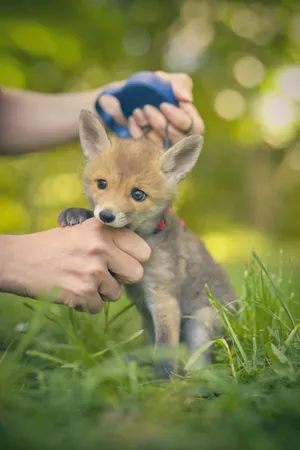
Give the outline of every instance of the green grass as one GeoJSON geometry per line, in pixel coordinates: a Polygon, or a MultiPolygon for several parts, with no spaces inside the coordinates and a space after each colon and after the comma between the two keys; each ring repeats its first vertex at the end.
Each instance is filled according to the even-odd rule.
{"type": "MultiPolygon", "coordinates": [[[[294,285],[290,267],[279,260],[277,272],[268,270],[255,253],[248,267],[234,268],[231,274],[235,279],[240,295],[238,313],[234,316],[215,299],[210,299],[224,324],[224,335],[218,337],[213,344],[217,358],[212,366],[184,377],[175,377],[169,382],[159,383],[152,381],[150,366],[137,366],[134,358],[128,358],[129,354],[141,358],[147,357],[150,351],[142,346],[142,338],[137,315],[134,309],[126,309],[128,302],[124,300],[107,308],[101,315],[89,316],[44,302],[21,301],[9,296],[1,296],[0,334],[2,349],[0,356],[0,446],[4,449],[129,449],[204,449],[208,450],[229,449],[291,449],[299,447],[300,395],[299,375],[300,363],[299,319],[300,315],[299,288],[294,285]],[[29,322],[28,330],[24,333],[14,330],[18,321],[29,322]]],[[[189,363],[186,352],[180,352],[181,362],[189,363]]]]}

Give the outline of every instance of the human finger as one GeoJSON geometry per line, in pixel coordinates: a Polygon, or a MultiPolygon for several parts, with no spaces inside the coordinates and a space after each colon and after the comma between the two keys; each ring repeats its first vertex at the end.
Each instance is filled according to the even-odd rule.
{"type": "Polygon", "coordinates": [[[100,97],[98,101],[105,112],[111,115],[120,125],[127,126],[127,122],[125,117],[122,112],[119,100],[115,97],[111,95],[105,94],[100,97]]]}
{"type": "Polygon", "coordinates": [[[127,254],[141,263],[144,263],[148,261],[151,255],[151,249],[149,245],[139,236],[135,233],[130,230],[126,229],[120,230],[111,230],[111,236],[114,243],[118,249],[127,254]]]}
{"type": "Polygon", "coordinates": [[[101,297],[104,301],[116,301],[121,297],[122,293],[122,291],[120,285],[116,279],[110,274],[108,270],[103,274],[101,276],[101,280],[99,280],[99,282],[98,291],[101,297]]]}
{"type": "Polygon", "coordinates": [[[192,104],[186,103],[181,104],[179,108],[174,105],[167,103],[163,103],[159,106],[161,111],[173,127],[183,134],[204,134],[204,123],[197,109],[192,104]]]}

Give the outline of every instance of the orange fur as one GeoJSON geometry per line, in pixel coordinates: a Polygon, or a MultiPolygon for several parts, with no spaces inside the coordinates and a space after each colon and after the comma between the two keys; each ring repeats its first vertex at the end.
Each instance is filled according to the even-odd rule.
{"type": "Polygon", "coordinates": [[[115,139],[112,142],[112,146],[88,163],[85,172],[85,186],[87,194],[93,197],[95,203],[101,204],[103,208],[111,209],[116,212],[132,213],[136,211],[151,211],[157,203],[169,201],[170,193],[165,178],[160,170],[159,161],[162,151],[157,147],[146,140],[142,139],[138,141],[115,139]],[[133,188],[142,189],[147,195],[147,199],[143,202],[136,202],[130,195],[133,188]],[[97,180],[102,178],[106,180],[108,184],[106,190],[99,190],[97,186],[97,180]]]}

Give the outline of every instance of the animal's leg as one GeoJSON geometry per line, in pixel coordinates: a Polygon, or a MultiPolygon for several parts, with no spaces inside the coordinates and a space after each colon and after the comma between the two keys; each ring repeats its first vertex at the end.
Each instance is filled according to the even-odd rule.
{"type": "Polygon", "coordinates": [[[155,332],[153,323],[152,318],[151,316],[148,317],[142,316],[142,327],[144,331],[144,341],[145,345],[151,345],[155,344],[155,332]]]}
{"type": "MultiPolygon", "coordinates": [[[[151,314],[153,323],[155,344],[156,349],[160,347],[168,347],[175,350],[179,346],[180,323],[180,309],[176,298],[166,292],[162,289],[156,289],[154,295],[151,295],[151,298],[147,305],[151,314]]],[[[156,361],[154,363],[155,378],[160,379],[169,378],[171,373],[176,370],[176,358],[171,357],[164,360],[156,361]]]]}
{"type": "MultiPolygon", "coordinates": [[[[183,340],[191,352],[195,352],[211,340],[216,324],[216,314],[212,307],[207,305],[195,311],[191,316],[191,318],[184,319],[182,330],[183,340]]],[[[201,368],[211,362],[211,353],[210,349],[206,349],[203,353],[199,354],[193,363],[190,368],[195,369],[201,368]]]]}

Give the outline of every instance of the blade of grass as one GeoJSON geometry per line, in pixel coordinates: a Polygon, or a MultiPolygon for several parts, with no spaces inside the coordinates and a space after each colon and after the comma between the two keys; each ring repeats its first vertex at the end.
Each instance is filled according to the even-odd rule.
{"type": "Polygon", "coordinates": [[[290,327],[277,315],[269,308],[268,307],[261,303],[256,301],[252,301],[252,303],[265,312],[269,314],[272,318],[277,320],[282,326],[286,328],[290,331],[290,327]]]}
{"type": "Polygon", "coordinates": [[[122,315],[133,307],[134,305],[135,304],[131,303],[130,304],[126,306],[120,311],[113,316],[108,322],[108,327],[116,320],[122,315]]]}
{"type": "Polygon", "coordinates": [[[69,308],[68,309],[68,314],[71,332],[72,335],[76,343],[81,350],[83,355],[88,359],[89,359],[89,353],[84,342],[83,341],[78,335],[78,330],[81,331],[80,328],[78,321],[76,321],[76,313],[73,309],[69,308]]]}
{"type": "Polygon", "coordinates": [[[288,348],[292,341],[294,337],[298,331],[300,327],[300,323],[298,323],[293,329],[284,343],[283,347],[286,352],[287,347],[288,348]]]}
{"type": "Polygon", "coordinates": [[[243,347],[238,337],[233,328],[225,310],[223,306],[214,298],[209,289],[207,285],[206,284],[206,289],[210,300],[213,306],[215,306],[218,312],[219,311],[220,312],[223,319],[232,337],[232,338],[236,345],[241,355],[245,368],[248,368],[248,359],[243,347]]]}
{"type": "Polygon", "coordinates": [[[55,356],[45,353],[32,350],[28,350],[27,352],[26,350],[26,354],[30,356],[38,357],[41,359],[56,363],[63,365],[69,363],[55,356]]]}
{"type": "Polygon", "coordinates": [[[227,342],[224,338],[219,338],[221,339],[217,339],[215,342],[222,346],[225,350],[228,356],[228,358],[232,373],[234,379],[237,381],[237,376],[234,364],[234,362],[229,346],[227,342]]]}
{"type": "Polygon", "coordinates": [[[257,345],[256,338],[254,337],[252,338],[253,348],[253,353],[252,358],[253,368],[256,369],[257,367],[257,345]]]}
{"type": "Polygon", "coordinates": [[[5,350],[0,360],[0,365],[3,362],[9,350],[16,338],[14,337],[9,344],[5,350]]]}
{"type": "Polygon", "coordinates": [[[129,337],[128,338],[102,350],[91,355],[91,358],[96,358],[102,356],[106,353],[121,346],[138,338],[142,334],[144,330],[139,330],[139,331],[133,334],[129,337]]]}
{"type": "Polygon", "coordinates": [[[273,281],[265,266],[260,259],[254,250],[252,250],[252,254],[255,259],[267,277],[275,292],[281,304],[289,318],[293,327],[295,327],[296,324],[292,315],[283,297],[273,281]]]}
{"type": "Polygon", "coordinates": [[[105,334],[108,330],[109,326],[109,321],[110,303],[108,302],[104,302],[104,320],[104,328],[105,334]]]}
{"type": "Polygon", "coordinates": [[[22,339],[19,343],[14,353],[14,357],[17,359],[21,358],[24,352],[34,337],[40,330],[45,319],[45,311],[49,309],[51,304],[51,299],[48,295],[41,299],[41,308],[38,309],[32,319],[27,333],[23,335],[22,339]]]}
{"type": "Polygon", "coordinates": [[[213,340],[206,343],[192,353],[192,354],[185,365],[184,370],[187,371],[191,368],[191,367],[197,360],[201,355],[204,352],[214,344],[216,342],[213,340]]]}
{"type": "MultiPolygon", "coordinates": [[[[50,315],[49,312],[48,314],[44,314],[45,318],[46,318],[50,321],[51,321],[56,324],[59,325],[60,325],[58,320],[57,322],[57,320],[53,318],[53,314],[50,315]]],[[[35,312],[37,312],[37,309],[33,307],[33,306],[26,302],[24,302],[23,305],[29,309],[35,312]]]]}

